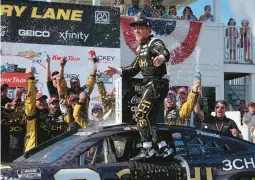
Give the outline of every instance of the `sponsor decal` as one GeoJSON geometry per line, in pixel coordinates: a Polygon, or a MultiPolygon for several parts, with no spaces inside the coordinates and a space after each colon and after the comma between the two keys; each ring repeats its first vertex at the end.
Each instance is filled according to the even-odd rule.
{"type": "Polygon", "coordinates": [[[178,140],[182,138],[182,135],[179,133],[173,133],[172,136],[174,140],[178,140]]]}
{"type": "Polygon", "coordinates": [[[38,168],[34,169],[25,169],[19,170],[17,171],[18,177],[18,178],[23,179],[23,178],[26,179],[41,179],[41,170],[38,168]]]}
{"type": "Polygon", "coordinates": [[[213,137],[220,138],[220,135],[212,133],[204,132],[197,130],[196,131],[199,136],[200,133],[200,135],[213,137]]]}
{"type": "Polygon", "coordinates": [[[100,97],[99,96],[95,97],[92,97],[91,100],[98,100],[96,101],[100,100],[100,97]]]}
{"type": "Polygon", "coordinates": [[[233,169],[233,168],[237,170],[246,169],[252,168],[255,169],[255,159],[254,157],[250,157],[248,158],[241,158],[232,160],[228,160],[228,159],[222,161],[223,165],[224,163],[223,170],[224,171],[229,171],[233,169]]]}
{"type": "Polygon", "coordinates": [[[184,142],[182,141],[174,141],[175,146],[184,146],[184,142]]]}
{"type": "Polygon", "coordinates": [[[95,23],[102,24],[110,24],[110,13],[107,11],[95,11],[95,23]]]}
{"type": "Polygon", "coordinates": [[[75,8],[77,9],[71,9],[53,8],[54,7],[47,8],[43,7],[45,6],[39,7],[34,7],[22,5],[16,5],[18,4],[13,5],[1,4],[1,8],[0,15],[3,16],[4,14],[8,16],[14,16],[19,17],[23,16],[23,13],[29,13],[31,18],[40,19],[52,19],[56,20],[75,21],[82,21],[83,10],[78,10],[76,6],[75,8]]]}
{"type": "MultiPolygon", "coordinates": [[[[99,63],[103,63],[107,64],[111,63],[115,60],[115,56],[110,56],[102,55],[98,55],[97,58],[99,59],[99,63]]],[[[89,56],[88,59],[88,60],[92,60],[89,56]]]]}
{"type": "Polygon", "coordinates": [[[143,91],[145,87],[146,86],[137,84],[133,86],[135,87],[134,88],[135,92],[139,92],[137,93],[142,94],[143,91]]]}
{"type": "Polygon", "coordinates": [[[89,34],[85,34],[82,32],[69,32],[68,30],[64,32],[59,32],[60,36],[60,38],[64,39],[65,41],[74,40],[84,40],[82,41],[86,42],[89,36],[89,34]]]}
{"type": "Polygon", "coordinates": [[[47,38],[50,37],[50,32],[48,31],[32,30],[29,30],[19,29],[18,33],[20,37],[21,36],[36,37],[43,37],[47,38]]]}
{"type": "Polygon", "coordinates": [[[24,57],[30,58],[39,57],[43,54],[39,52],[30,51],[26,51],[24,52],[19,52],[18,55],[24,57]]]}
{"type": "Polygon", "coordinates": [[[74,56],[65,56],[53,55],[51,59],[54,60],[60,60],[58,61],[62,60],[63,57],[66,57],[67,59],[67,61],[80,61],[80,57],[74,56]]]}
{"type": "Polygon", "coordinates": [[[64,74],[64,78],[66,79],[79,78],[79,74],[64,74]]]}
{"type": "Polygon", "coordinates": [[[102,72],[98,71],[97,75],[98,73],[98,78],[96,80],[97,82],[101,81],[105,84],[113,84],[113,77],[107,76],[102,72]]]}
{"type": "Polygon", "coordinates": [[[7,26],[4,26],[0,25],[0,33],[1,37],[5,36],[7,30],[7,26]]]}
{"type": "Polygon", "coordinates": [[[102,102],[100,101],[96,101],[98,102],[92,102],[90,103],[90,107],[95,107],[93,106],[98,105],[102,106],[102,102]]]}
{"type": "Polygon", "coordinates": [[[26,73],[16,73],[6,72],[2,74],[1,79],[1,84],[8,84],[10,88],[13,87],[25,87],[27,82],[27,79],[29,75],[26,73]]]}

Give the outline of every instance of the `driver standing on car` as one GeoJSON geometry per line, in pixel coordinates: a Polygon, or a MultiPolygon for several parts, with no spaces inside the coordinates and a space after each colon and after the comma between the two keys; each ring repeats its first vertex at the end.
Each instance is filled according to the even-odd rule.
{"type": "Polygon", "coordinates": [[[169,80],[163,77],[167,74],[166,63],[169,60],[170,56],[169,52],[162,41],[156,38],[151,34],[151,30],[149,22],[146,18],[140,16],[133,22],[129,24],[133,28],[136,40],[140,42],[140,45],[137,49],[137,55],[135,59],[131,65],[126,67],[116,68],[109,66],[107,70],[105,70],[105,75],[110,76],[117,74],[121,75],[124,79],[133,77],[141,71],[143,77],[143,83],[145,84],[145,88],[142,94],[141,99],[139,104],[135,115],[137,123],[137,126],[141,136],[141,142],[143,143],[143,147],[140,153],[135,157],[131,160],[138,160],[144,158],[149,158],[157,154],[158,156],[166,157],[172,154],[172,149],[167,146],[166,142],[162,140],[157,134],[155,125],[156,121],[156,115],[161,103],[167,95],[169,84],[169,80]]]}

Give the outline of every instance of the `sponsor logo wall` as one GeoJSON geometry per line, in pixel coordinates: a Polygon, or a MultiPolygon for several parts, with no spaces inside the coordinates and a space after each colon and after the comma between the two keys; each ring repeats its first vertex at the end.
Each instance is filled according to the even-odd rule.
{"type": "MultiPolygon", "coordinates": [[[[90,74],[93,64],[87,53],[93,49],[96,53],[100,60],[98,67],[98,73],[102,75],[101,79],[104,81],[107,91],[111,91],[114,87],[114,79],[103,75],[103,71],[109,66],[120,66],[120,36],[119,13],[118,9],[82,5],[36,2],[27,3],[7,2],[1,2],[1,24],[0,31],[2,44],[1,51],[1,66],[7,63],[15,68],[12,72],[25,73],[25,69],[31,66],[36,68],[37,89],[48,95],[46,84],[45,66],[46,66],[45,58],[48,54],[51,59],[51,72],[55,71],[59,71],[59,64],[62,57],[67,57],[67,62],[64,75],[68,85],[70,88],[70,78],[75,77],[80,78],[81,85],[84,85],[90,74]],[[16,8],[12,8],[15,4],[16,8]]],[[[98,97],[98,89],[96,84],[94,90],[91,96],[91,101],[90,112],[95,104],[102,104],[98,97]]],[[[4,82],[3,77],[0,83],[4,82]]]]}

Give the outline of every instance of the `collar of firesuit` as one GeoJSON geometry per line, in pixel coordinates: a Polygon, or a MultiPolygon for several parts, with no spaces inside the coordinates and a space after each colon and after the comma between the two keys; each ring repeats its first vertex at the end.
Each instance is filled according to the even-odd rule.
{"type": "Polygon", "coordinates": [[[149,36],[144,40],[140,43],[142,44],[145,44],[154,36],[152,35],[149,36]]]}

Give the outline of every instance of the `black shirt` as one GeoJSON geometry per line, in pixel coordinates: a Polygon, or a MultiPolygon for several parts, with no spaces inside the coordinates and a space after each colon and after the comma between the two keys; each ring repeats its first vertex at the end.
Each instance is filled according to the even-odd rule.
{"type": "Polygon", "coordinates": [[[222,133],[226,135],[232,136],[231,131],[229,130],[233,129],[237,129],[239,132],[240,134],[240,131],[237,126],[235,122],[235,121],[231,120],[233,119],[228,118],[225,116],[221,119],[218,118],[209,114],[207,114],[206,116],[205,114],[205,119],[202,124],[202,128],[214,130],[222,133]]]}
{"type": "Polygon", "coordinates": [[[47,81],[47,86],[50,97],[53,97],[58,98],[59,97],[58,94],[57,88],[53,86],[53,81],[51,80],[49,81],[47,81]]]}

